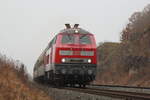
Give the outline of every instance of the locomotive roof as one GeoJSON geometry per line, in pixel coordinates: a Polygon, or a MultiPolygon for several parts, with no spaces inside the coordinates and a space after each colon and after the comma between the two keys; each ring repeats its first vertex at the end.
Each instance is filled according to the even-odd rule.
{"type": "Polygon", "coordinates": [[[76,33],[85,34],[89,34],[91,33],[81,28],[67,28],[69,29],[64,29],[59,32],[62,33],[67,33],[72,34],[76,33]]]}

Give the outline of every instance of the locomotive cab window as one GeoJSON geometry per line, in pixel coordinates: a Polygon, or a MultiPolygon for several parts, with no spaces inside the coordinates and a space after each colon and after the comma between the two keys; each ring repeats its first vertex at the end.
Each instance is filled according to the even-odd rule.
{"type": "Polygon", "coordinates": [[[82,44],[91,44],[91,39],[89,35],[81,35],[79,39],[79,43],[82,44]]]}
{"type": "Polygon", "coordinates": [[[61,40],[62,44],[73,44],[75,40],[75,36],[73,35],[63,35],[62,38],[62,42],[61,40]]]}

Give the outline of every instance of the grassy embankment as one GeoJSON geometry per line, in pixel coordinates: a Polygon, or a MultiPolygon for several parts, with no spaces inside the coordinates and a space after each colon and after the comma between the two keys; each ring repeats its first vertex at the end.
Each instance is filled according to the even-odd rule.
{"type": "Polygon", "coordinates": [[[23,69],[18,66],[17,66],[11,61],[2,59],[1,57],[0,59],[0,100],[51,100],[51,98],[43,91],[35,86],[36,84],[33,83],[29,81],[27,76],[23,69]]]}

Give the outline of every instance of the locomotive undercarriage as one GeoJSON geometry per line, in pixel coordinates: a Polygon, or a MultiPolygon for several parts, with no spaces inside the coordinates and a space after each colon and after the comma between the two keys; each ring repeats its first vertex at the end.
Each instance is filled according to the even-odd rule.
{"type": "Polygon", "coordinates": [[[90,83],[88,82],[92,82],[90,81],[94,80],[95,76],[83,75],[62,75],[61,78],[62,76],[61,80],[62,78],[64,83],[62,84],[66,85],[75,86],[77,83],[81,88],[81,86],[86,87],[84,86],[90,83]]]}
{"type": "Polygon", "coordinates": [[[94,64],[57,64],[59,65],[55,65],[55,70],[51,71],[45,73],[45,81],[50,84],[52,84],[58,86],[68,86],[68,85],[72,87],[76,85],[79,85],[80,87],[84,87],[95,79],[96,71],[96,65],[94,64]]]}

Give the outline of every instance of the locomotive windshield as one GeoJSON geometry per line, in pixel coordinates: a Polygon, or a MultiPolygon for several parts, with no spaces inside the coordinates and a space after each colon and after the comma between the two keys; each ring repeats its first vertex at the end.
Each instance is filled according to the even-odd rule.
{"type": "Polygon", "coordinates": [[[62,44],[72,44],[76,43],[79,44],[77,43],[82,44],[92,44],[90,36],[85,34],[83,35],[73,35],[65,34],[67,35],[63,35],[62,38],[62,44]],[[79,38],[78,39],[78,37],[79,37],[79,38]]]}
{"type": "Polygon", "coordinates": [[[65,44],[73,44],[75,40],[75,39],[74,35],[63,35],[62,39],[62,43],[65,44]]]}
{"type": "Polygon", "coordinates": [[[91,44],[91,40],[89,36],[90,35],[81,35],[79,39],[79,43],[82,44],[91,44]]]}

